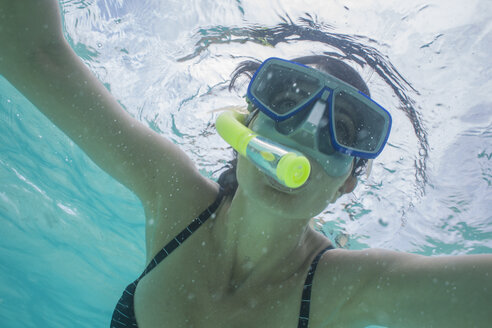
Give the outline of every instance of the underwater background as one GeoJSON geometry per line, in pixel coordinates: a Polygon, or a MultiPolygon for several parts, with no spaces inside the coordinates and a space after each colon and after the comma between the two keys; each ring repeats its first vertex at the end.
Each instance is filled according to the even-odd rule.
{"type": "MultiPolygon", "coordinates": [[[[362,178],[357,189],[328,208],[312,224],[340,247],[355,249],[377,247],[428,255],[487,253],[492,251],[492,54],[492,7],[488,0],[451,1],[349,1],[171,0],[61,0],[61,5],[66,38],[84,62],[105,85],[129,113],[183,148],[206,176],[216,179],[233,154],[215,131],[215,109],[229,105],[243,105],[247,80],[230,93],[227,89],[231,73],[240,62],[247,59],[265,59],[272,56],[288,58],[314,54],[327,54],[343,59],[357,70],[368,84],[372,97],[393,115],[393,128],[386,148],[374,163],[370,176],[362,178]]],[[[0,76],[0,327],[107,327],[115,304],[125,286],[140,273],[144,265],[144,212],[137,198],[102,171],[4,79],[0,76]]]]}

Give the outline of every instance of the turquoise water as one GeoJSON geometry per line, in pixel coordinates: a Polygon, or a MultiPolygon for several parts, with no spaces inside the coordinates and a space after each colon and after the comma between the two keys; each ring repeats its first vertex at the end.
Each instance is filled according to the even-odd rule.
{"type": "MultiPolygon", "coordinates": [[[[395,69],[379,74],[369,65],[361,67],[350,61],[368,82],[374,98],[393,113],[394,126],[389,145],[375,163],[370,178],[363,178],[356,192],[345,197],[319,217],[316,224],[328,237],[347,248],[379,247],[430,255],[492,252],[492,67],[489,54],[492,50],[492,11],[486,1],[470,1],[465,8],[457,1],[418,1],[407,4],[389,4],[383,1],[362,3],[346,1],[321,6],[318,1],[269,2],[248,1],[171,1],[164,4],[158,1],[66,1],[61,2],[64,14],[65,33],[76,51],[132,115],[181,146],[199,166],[203,174],[214,177],[230,153],[213,129],[214,114],[209,111],[227,104],[242,104],[243,89],[230,93],[225,90],[231,70],[244,58],[291,57],[327,51],[341,54],[339,47],[365,45],[356,58],[382,58],[382,67],[395,69]],[[323,36],[323,41],[313,39],[308,35],[323,36]],[[392,81],[394,88],[387,85],[385,78],[392,81]],[[345,35],[359,36],[347,41],[345,35]]],[[[142,269],[144,262],[144,241],[143,212],[137,199],[93,164],[86,156],[4,80],[0,79],[0,327],[107,327],[115,303],[124,288],[142,269]]]]}
{"type": "Polygon", "coordinates": [[[0,327],[108,327],[116,295],[121,294],[121,287],[135,276],[144,263],[143,228],[143,214],[138,199],[94,165],[79,149],[1,77],[0,82],[0,108],[1,112],[0,141],[1,147],[0,170],[0,214],[1,228],[0,255],[0,327]]]}

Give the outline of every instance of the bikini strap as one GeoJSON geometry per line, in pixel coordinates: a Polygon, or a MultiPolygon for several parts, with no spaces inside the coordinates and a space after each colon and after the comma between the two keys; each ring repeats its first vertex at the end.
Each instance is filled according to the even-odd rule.
{"type": "Polygon", "coordinates": [[[298,328],[307,328],[308,326],[310,308],[311,294],[311,289],[314,276],[318,263],[322,255],[328,250],[333,249],[332,244],[326,248],[320,251],[315,258],[311,264],[309,271],[307,275],[303,289],[301,303],[299,319],[298,324],[298,328]]]}
{"type": "Polygon", "coordinates": [[[202,225],[207,221],[218,208],[225,194],[223,189],[224,188],[220,187],[219,192],[215,201],[205,210],[197,217],[184,229],[172,240],[168,243],[159,251],[148,265],[142,274],[137,280],[139,280],[147,274],[176,249],[202,225]]]}

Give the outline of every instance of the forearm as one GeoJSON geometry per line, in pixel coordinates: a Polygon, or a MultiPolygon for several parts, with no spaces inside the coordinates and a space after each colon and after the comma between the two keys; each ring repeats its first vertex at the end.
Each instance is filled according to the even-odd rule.
{"type": "Polygon", "coordinates": [[[117,102],[81,61],[67,44],[62,43],[39,48],[32,52],[26,60],[17,64],[6,70],[4,74],[9,81],[58,127],[72,139],[84,148],[84,144],[93,144],[90,138],[104,134],[93,131],[96,122],[100,121],[107,122],[101,129],[113,130],[112,134],[117,135],[120,123],[110,119],[115,117],[111,111],[123,112],[117,102]],[[86,134],[87,126],[91,126],[92,134],[86,134]]]}
{"type": "Polygon", "coordinates": [[[71,48],[64,38],[61,30],[60,17],[57,0],[20,0],[0,3],[0,14],[4,20],[0,19],[0,74],[5,77],[27,98],[60,129],[84,150],[100,167],[131,189],[141,194],[148,191],[148,179],[152,179],[158,159],[155,149],[161,137],[132,118],[122,108],[100,81],[90,71],[71,48]],[[40,9],[43,15],[39,15],[40,9]]]}
{"type": "Polygon", "coordinates": [[[104,112],[101,108],[120,108],[117,103],[103,86],[92,74],[73,51],[64,38],[62,31],[60,14],[57,0],[17,0],[1,2],[0,7],[0,73],[5,77],[53,122],[73,139],[81,135],[80,130],[84,123],[90,123],[99,118],[103,119],[104,112]]]}
{"type": "Polygon", "coordinates": [[[59,127],[73,139],[80,135],[78,130],[86,120],[94,120],[90,116],[95,114],[87,109],[96,110],[104,102],[109,103],[114,102],[101,84],[95,80],[89,71],[69,46],[62,34],[61,20],[57,0],[17,0],[1,2],[0,7],[0,73],[5,77],[39,109],[59,127]]]}
{"type": "Polygon", "coordinates": [[[14,68],[15,66],[24,64],[34,50],[47,45],[59,43],[63,38],[59,5],[58,0],[2,0],[0,3],[0,75],[6,69],[14,68]]]}

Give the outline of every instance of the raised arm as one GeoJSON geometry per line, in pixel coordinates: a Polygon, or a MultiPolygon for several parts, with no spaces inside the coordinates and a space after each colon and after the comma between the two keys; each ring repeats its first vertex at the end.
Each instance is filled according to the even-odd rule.
{"type": "Polygon", "coordinates": [[[103,85],[93,75],[69,46],[62,34],[61,21],[58,2],[54,0],[1,0],[0,5],[0,74],[4,76],[58,127],[83,149],[90,158],[104,170],[137,194],[144,204],[148,218],[163,220],[174,218],[178,215],[191,215],[213,201],[217,187],[213,183],[202,177],[188,157],[172,143],[138,122],[125,112],[103,85]],[[158,213],[160,207],[166,207],[167,213],[158,213]]]}
{"type": "MultiPolygon", "coordinates": [[[[359,327],[358,324],[375,324],[389,327],[408,328],[440,327],[453,328],[473,327],[486,328],[492,326],[492,254],[457,256],[429,257],[383,250],[369,250],[367,251],[340,251],[330,255],[325,263],[326,270],[340,277],[341,283],[353,288],[339,295],[343,310],[338,313],[340,321],[347,322],[346,327],[359,327]],[[328,262],[336,263],[334,268],[329,269],[328,262]]],[[[333,284],[327,275],[324,279],[325,288],[333,284]]]]}

